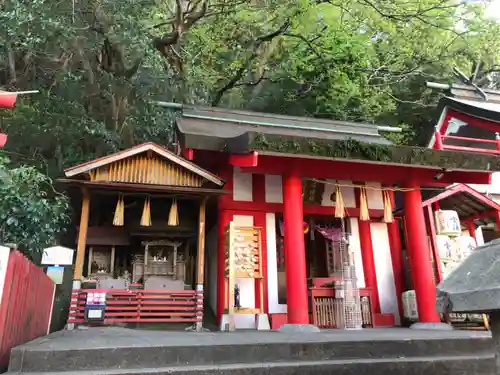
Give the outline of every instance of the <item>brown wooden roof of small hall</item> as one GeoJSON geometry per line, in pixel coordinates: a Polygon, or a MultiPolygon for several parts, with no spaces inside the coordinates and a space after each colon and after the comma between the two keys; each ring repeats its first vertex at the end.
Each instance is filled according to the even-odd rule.
{"type": "Polygon", "coordinates": [[[65,183],[87,185],[91,187],[101,187],[121,189],[136,189],[158,191],[186,191],[190,190],[208,194],[219,190],[226,183],[216,175],[177,155],[164,147],[151,142],[147,142],[122,151],[68,168],[64,171],[66,178],[58,180],[65,183]]]}

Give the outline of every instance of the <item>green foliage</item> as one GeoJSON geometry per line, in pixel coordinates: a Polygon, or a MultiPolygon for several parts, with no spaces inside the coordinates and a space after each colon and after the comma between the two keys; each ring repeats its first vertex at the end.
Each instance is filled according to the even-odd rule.
{"type": "Polygon", "coordinates": [[[8,159],[0,155],[0,243],[16,243],[18,248],[33,259],[37,259],[44,248],[55,244],[69,221],[67,198],[53,189],[52,181],[33,167],[27,166],[22,166],[15,168],[10,168],[8,159]]]}
{"type": "Polygon", "coordinates": [[[424,130],[435,120],[434,106],[440,94],[426,89],[425,80],[450,81],[453,65],[470,72],[473,63],[480,59],[485,62],[485,70],[495,66],[500,49],[498,39],[499,25],[484,17],[484,5],[459,3],[440,0],[399,1],[389,2],[380,0],[355,2],[344,0],[315,1],[261,0],[251,2],[234,0],[195,0],[183,2],[180,10],[176,1],[143,0],[67,2],[5,0],[0,18],[0,45],[4,45],[5,54],[0,60],[0,86],[18,89],[41,89],[42,93],[24,100],[15,112],[2,114],[2,125],[10,134],[9,149],[32,157],[53,176],[67,166],[130,146],[146,139],[163,143],[171,142],[172,117],[152,105],[150,100],[182,101],[188,103],[218,105],[289,114],[403,125],[407,130],[404,135],[392,138],[405,143],[425,143],[427,134],[424,130]]]}

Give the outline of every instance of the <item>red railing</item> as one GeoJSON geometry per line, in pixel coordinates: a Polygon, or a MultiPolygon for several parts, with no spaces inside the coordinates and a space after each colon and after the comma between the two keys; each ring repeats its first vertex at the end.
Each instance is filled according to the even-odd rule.
{"type": "Polygon", "coordinates": [[[73,290],[69,315],[68,323],[74,323],[78,324],[85,323],[85,309],[88,293],[106,293],[106,300],[103,323],[160,323],[201,322],[203,318],[203,292],[191,290],[179,291],[155,290],[113,290],[82,289],[80,290],[73,290]]]}
{"type": "MultiPolygon", "coordinates": [[[[0,372],[8,365],[10,350],[14,347],[44,335],[48,334],[49,330],[55,290],[55,285],[49,277],[44,273],[43,269],[38,267],[16,250],[9,253],[0,305],[0,372]]],[[[0,268],[6,265],[2,264],[0,268]]]]}
{"type": "Polygon", "coordinates": [[[486,139],[470,138],[457,136],[447,135],[442,135],[439,131],[435,131],[435,148],[439,150],[461,151],[468,152],[474,152],[490,154],[496,155],[500,155],[500,140],[497,135],[497,139],[493,140],[486,139]],[[472,147],[450,145],[443,142],[446,140],[469,141],[470,142],[490,144],[495,144],[496,148],[495,149],[491,149],[472,147]]]}

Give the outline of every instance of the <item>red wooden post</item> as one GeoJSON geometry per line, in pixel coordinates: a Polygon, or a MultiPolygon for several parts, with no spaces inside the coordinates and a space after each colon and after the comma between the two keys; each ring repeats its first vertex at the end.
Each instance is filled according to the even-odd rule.
{"type": "Polygon", "coordinates": [[[469,235],[473,238],[476,243],[476,247],[478,245],[476,235],[476,230],[475,225],[473,221],[467,221],[466,223],[469,233],[469,235]]]}
{"type": "Polygon", "coordinates": [[[372,289],[371,302],[375,313],[381,313],[380,307],[378,287],[375,264],[373,247],[370,221],[366,221],[358,220],[359,231],[359,235],[362,258],[363,269],[364,273],[366,287],[372,289]]]}
{"type": "Polygon", "coordinates": [[[226,226],[230,224],[231,218],[230,213],[226,210],[219,208],[218,227],[218,246],[217,255],[218,253],[217,262],[217,310],[216,312],[217,324],[220,324],[221,318],[224,312],[225,307],[226,303],[225,296],[226,298],[226,283],[225,279],[226,265],[225,242],[225,230],[226,226]]]}
{"type": "Polygon", "coordinates": [[[416,294],[419,318],[419,322],[440,322],[440,318],[435,309],[436,299],[436,293],[431,262],[431,256],[428,244],[426,225],[424,215],[422,208],[422,201],[419,184],[413,181],[407,187],[414,189],[405,193],[405,216],[408,242],[407,244],[410,249],[410,258],[412,269],[413,284],[416,294]]]}
{"type": "Polygon", "coordinates": [[[496,223],[497,227],[497,231],[500,231],[500,211],[497,210],[495,213],[496,223]]]}
{"type": "Polygon", "coordinates": [[[306,260],[303,223],[303,212],[302,181],[298,171],[294,171],[285,175],[283,179],[283,199],[284,221],[284,234],[287,300],[288,324],[309,324],[308,303],[308,295],[306,273],[306,260]]]}
{"type": "Polygon", "coordinates": [[[405,290],[405,281],[404,266],[402,248],[398,219],[395,218],[392,223],[387,223],[388,231],[392,264],[393,268],[395,287],[397,295],[398,305],[400,318],[402,321],[404,314],[402,299],[402,295],[405,290]]]}
{"type": "MultiPolygon", "coordinates": [[[[371,304],[375,313],[381,313],[380,307],[378,287],[375,264],[370,221],[366,221],[358,220],[359,236],[362,258],[363,269],[365,282],[366,287],[371,290],[371,304]]],[[[355,192],[355,199],[357,208],[361,207],[360,199],[361,189],[356,187],[355,192]]]]}
{"type": "Polygon", "coordinates": [[[442,150],[443,148],[443,143],[442,136],[440,132],[438,127],[436,126],[434,134],[435,136],[435,144],[434,148],[438,150],[442,150]]]}
{"type": "Polygon", "coordinates": [[[434,214],[431,205],[426,205],[426,212],[428,217],[431,245],[434,258],[435,265],[437,272],[437,282],[439,283],[443,280],[441,262],[438,247],[437,249],[436,228],[434,214]]]}

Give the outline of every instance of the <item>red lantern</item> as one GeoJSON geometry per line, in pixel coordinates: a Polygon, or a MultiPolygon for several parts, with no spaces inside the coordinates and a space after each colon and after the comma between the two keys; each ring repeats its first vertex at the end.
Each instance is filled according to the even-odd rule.
{"type": "Polygon", "coordinates": [[[4,92],[0,91],[0,108],[9,108],[9,109],[13,108],[17,99],[17,93],[12,93],[4,92]]]}
{"type": "Polygon", "coordinates": [[[7,134],[1,133],[0,134],[0,149],[4,147],[7,141],[7,134]]]}

